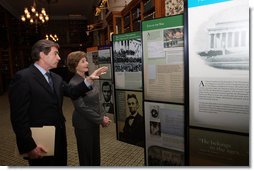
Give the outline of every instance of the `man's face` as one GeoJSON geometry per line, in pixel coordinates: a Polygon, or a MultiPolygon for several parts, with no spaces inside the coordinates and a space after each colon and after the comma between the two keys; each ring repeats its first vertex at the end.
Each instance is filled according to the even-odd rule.
{"type": "Polygon", "coordinates": [[[130,113],[133,114],[135,114],[138,109],[139,106],[136,99],[134,98],[129,98],[127,101],[130,113]]]}
{"type": "Polygon", "coordinates": [[[51,50],[47,55],[42,52],[39,53],[42,53],[42,57],[41,57],[44,62],[49,69],[56,68],[61,58],[60,58],[58,49],[55,47],[51,47],[51,50]]]}
{"type": "Polygon", "coordinates": [[[107,86],[103,86],[103,90],[101,91],[103,91],[103,95],[105,100],[105,102],[109,102],[111,98],[111,89],[110,85],[105,85],[107,86]]]}

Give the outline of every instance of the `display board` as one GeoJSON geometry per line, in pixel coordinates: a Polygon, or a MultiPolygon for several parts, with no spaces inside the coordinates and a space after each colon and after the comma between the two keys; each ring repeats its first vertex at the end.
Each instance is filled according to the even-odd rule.
{"type": "Polygon", "coordinates": [[[142,24],[142,35],[144,62],[144,100],[165,102],[180,103],[184,103],[184,84],[183,79],[184,75],[183,54],[184,50],[183,49],[184,42],[183,31],[183,15],[176,15],[178,16],[167,17],[158,19],[143,21],[142,24]]]}
{"type": "Polygon", "coordinates": [[[115,91],[116,95],[116,102],[117,131],[118,139],[121,141],[131,144],[139,146],[144,147],[144,135],[145,137],[144,128],[143,106],[143,103],[142,92],[138,91],[129,91],[117,90],[115,91]]]}
{"type": "Polygon", "coordinates": [[[194,126],[245,133],[249,133],[250,108],[249,67],[249,7],[248,0],[212,0],[208,1],[188,0],[188,53],[189,71],[188,80],[189,78],[189,109],[190,125],[194,126]]]}
{"type": "Polygon", "coordinates": [[[114,68],[115,88],[118,89],[142,90],[142,54],[141,37],[141,33],[139,32],[129,32],[131,33],[118,34],[114,34],[113,37],[113,46],[112,48],[113,50],[114,68]]]}
{"type": "Polygon", "coordinates": [[[191,166],[249,166],[249,138],[245,136],[241,135],[230,134],[222,132],[217,132],[205,130],[194,129],[190,129],[190,145],[189,149],[190,149],[189,157],[191,166]]]}
{"type": "Polygon", "coordinates": [[[145,107],[144,105],[145,113],[145,121],[146,143],[146,157],[148,166],[155,165],[165,165],[169,166],[184,165],[184,109],[183,105],[166,104],[160,103],[149,102],[145,102],[145,107]],[[158,153],[159,154],[167,156],[172,156],[170,157],[158,157],[158,153]],[[156,154],[154,157],[154,153],[156,154]]]}
{"type": "Polygon", "coordinates": [[[184,43],[183,24],[183,15],[178,15],[162,18],[144,21],[143,20],[142,25],[143,61],[144,102],[145,130],[146,135],[145,139],[146,145],[146,163],[150,166],[183,166],[185,163],[184,146],[185,148],[184,115],[184,78],[184,60],[183,47],[184,43]]]}

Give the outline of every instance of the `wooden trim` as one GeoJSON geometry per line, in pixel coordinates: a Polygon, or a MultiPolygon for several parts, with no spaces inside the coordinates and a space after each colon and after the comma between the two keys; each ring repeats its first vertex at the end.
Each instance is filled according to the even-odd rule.
{"type": "Polygon", "coordinates": [[[140,9],[141,21],[145,20],[144,19],[144,14],[143,16],[144,10],[144,4],[143,0],[140,2],[140,9]]]}
{"type": "Polygon", "coordinates": [[[132,11],[130,11],[130,31],[133,31],[133,21],[132,23],[133,20],[132,11]]]}
{"type": "Polygon", "coordinates": [[[165,15],[165,0],[153,0],[155,5],[155,17],[158,18],[166,16],[165,15]]]}

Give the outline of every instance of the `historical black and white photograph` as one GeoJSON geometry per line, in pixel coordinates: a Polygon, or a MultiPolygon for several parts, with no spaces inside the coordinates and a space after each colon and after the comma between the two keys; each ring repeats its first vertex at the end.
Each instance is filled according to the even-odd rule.
{"type": "Polygon", "coordinates": [[[111,57],[110,48],[107,46],[103,46],[99,48],[98,53],[98,59],[99,67],[104,67],[102,66],[108,67],[108,71],[104,74],[100,76],[100,79],[112,79],[112,71],[111,73],[112,67],[111,68],[112,64],[111,57]]]}
{"type": "Polygon", "coordinates": [[[160,136],[161,134],[161,126],[160,122],[158,122],[150,121],[150,133],[151,135],[160,136]]]}
{"type": "Polygon", "coordinates": [[[101,47],[98,52],[98,60],[99,64],[111,64],[110,48],[110,47],[105,46],[107,47],[101,47]]]}
{"type": "Polygon", "coordinates": [[[183,37],[184,39],[183,28],[184,27],[181,27],[177,28],[166,29],[163,31],[164,39],[164,48],[170,48],[179,47],[183,47],[184,42],[183,37]]]}
{"type": "Polygon", "coordinates": [[[197,46],[196,52],[205,63],[207,65],[211,67],[220,69],[225,70],[249,70],[249,25],[248,10],[244,5],[240,5],[221,11],[219,11],[210,16],[210,19],[201,24],[195,37],[195,46],[197,46]]]}
{"type": "Polygon", "coordinates": [[[114,58],[114,66],[115,72],[137,72],[142,71],[142,52],[141,39],[132,39],[130,40],[126,40],[122,41],[114,42],[114,48],[113,52],[114,58]]]}
{"type": "Polygon", "coordinates": [[[101,100],[101,105],[102,111],[106,111],[105,112],[110,114],[114,114],[114,105],[113,101],[114,103],[113,96],[113,89],[114,91],[113,85],[111,80],[100,80],[100,88],[101,92],[100,94],[102,95],[101,100]]]}
{"type": "Polygon", "coordinates": [[[130,32],[132,33],[127,33],[115,35],[113,35],[113,60],[114,71],[115,81],[115,85],[116,89],[140,90],[142,90],[142,50],[141,33],[139,32],[130,32]]]}

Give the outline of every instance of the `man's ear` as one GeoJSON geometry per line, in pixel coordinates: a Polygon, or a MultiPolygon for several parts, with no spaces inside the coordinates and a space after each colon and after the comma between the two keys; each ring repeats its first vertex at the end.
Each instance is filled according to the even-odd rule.
{"type": "Polygon", "coordinates": [[[44,58],[46,56],[44,52],[40,52],[40,54],[39,52],[40,58],[44,58]]]}

